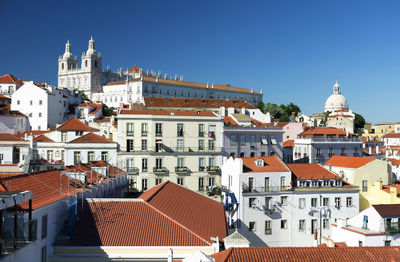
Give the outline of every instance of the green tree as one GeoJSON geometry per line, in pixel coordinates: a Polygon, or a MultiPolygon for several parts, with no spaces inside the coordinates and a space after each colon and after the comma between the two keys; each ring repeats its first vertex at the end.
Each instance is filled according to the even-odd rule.
{"type": "Polygon", "coordinates": [[[110,116],[114,115],[113,109],[109,108],[106,104],[103,104],[102,110],[103,116],[107,117],[110,116]]]}
{"type": "Polygon", "coordinates": [[[364,127],[366,121],[365,120],[363,116],[357,113],[355,113],[354,127],[355,133],[360,133],[364,127]]]}
{"type": "Polygon", "coordinates": [[[287,114],[283,114],[279,119],[279,122],[289,122],[290,120],[288,115],[287,114]]]}
{"type": "Polygon", "coordinates": [[[285,112],[282,108],[277,106],[276,104],[268,103],[267,103],[264,108],[264,112],[268,112],[275,118],[280,118],[285,112]]]}
{"type": "Polygon", "coordinates": [[[264,113],[264,111],[265,105],[263,101],[259,101],[256,105],[256,106],[260,111],[264,113]]]}
{"type": "Polygon", "coordinates": [[[86,95],[84,92],[79,90],[75,89],[76,90],[81,94],[81,101],[84,102],[88,101],[91,102],[91,101],[86,95]]]}

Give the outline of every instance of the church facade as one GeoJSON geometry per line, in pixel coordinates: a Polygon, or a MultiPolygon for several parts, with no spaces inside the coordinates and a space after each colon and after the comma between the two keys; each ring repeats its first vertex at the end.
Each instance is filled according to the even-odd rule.
{"type": "Polygon", "coordinates": [[[76,89],[82,91],[94,102],[103,103],[110,107],[116,108],[123,104],[144,103],[144,97],[176,97],[207,98],[230,99],[243,99],[249,103],[254,105],[262,100],[262,92],[256,92],[251,89],[242,88],[230,86],[229,84],[212,84],[183,81],[183,77],[163,75],[159,72],[150,71],[144,72],[141,68],[134,66],[129,70],[123,71],[122,69],[117,72],[113,72],[109,68],[105,71],[102,70],[102,55],[95,50],[95,42],[92,37],[89,41],[88,50],[82,54],[81,61],[81,68],[78,64],[78,58],[73,56],[71,50],[71,44],[67,41],[64,54],[59,57],[58,83],[59,87],[65,87],[71,89],[76,89]]]}

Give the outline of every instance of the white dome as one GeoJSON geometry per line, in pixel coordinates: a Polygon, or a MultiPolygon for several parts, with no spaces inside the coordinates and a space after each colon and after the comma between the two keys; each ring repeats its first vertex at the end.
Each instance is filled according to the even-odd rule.
{"type": "Polygon", "coordinates": [[[326,112],[328,111],[333,112],[337,110],[347,110],[349,109],[347,100],[346,99],[340,92],[340,87],[337,81],[333,87],[333,94],[329,96],[327,100],[326,101],[324,111],[326,112]]]}

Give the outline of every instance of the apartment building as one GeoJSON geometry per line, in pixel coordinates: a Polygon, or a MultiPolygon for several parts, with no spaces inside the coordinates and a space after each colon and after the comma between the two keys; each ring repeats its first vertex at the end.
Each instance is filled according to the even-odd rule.
{"type": "Polygon", "coordinates": [[[363,154],[362,148],[363,144],[363,140],[356,138],[353,134],[341,129],[333,128],[326,128],[318,127],[308,129],[298,135],[298,136],[294,141],[293,160],[294,162],[313,163],[318,163],[323,164],[330,158],[335,155],[338,156],[353,156],[357,157],[363,154]]]}
{"type": "Polygon", "coordinates": [[[227,215],[229,219],[230,232],[236,230],[250,241],[250,246],[268,246],[272,247],[287,246],[313,246],[315,236],[321,244],[323,237],[329,237],[331,231],[330,226],[337,217],[351,217],[358,214],[358,207],[359,203],[358,188],[351,185],[318,164],[285,164],[275,156],[266,157],[238,158],[230,158],[224,161],[222,168],[222,187],[225,195],[227,215]]]}
{"type": "Polygon", "coordinates": [[[223,119],[212,112],[188,111],[134,110],[122,110],[117,117],[118,125],[118,132],[117,139],[119,146],[118,161],[117,165],[126,170],[135,177],[137,189],[143,191],[168,180],[198,192],[205,193],[220,185],[220,174],[219,167],[222,163],[222,143],[223,119]]]}

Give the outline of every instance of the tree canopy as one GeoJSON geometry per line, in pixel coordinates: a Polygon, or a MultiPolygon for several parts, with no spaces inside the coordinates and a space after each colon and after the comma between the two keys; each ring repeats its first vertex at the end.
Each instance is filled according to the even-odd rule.
{"type": "Polygon", "coordinates": [[[286,105],[282,104],[279,106],[276,104],[271,103],[267,103],[264,108],[264,112],[270,112],[271,116],[275,118],[279,118],[280,123],[281,122],[285,122],[289,121],[289,117],[294,113],[295,113],[296,117],[300,111],[301,113],[300,107],[296,105],[291,102],[290,104],[286,105]]]}
{"type": "Polygon", "coordinates": [[[363,129],[366,122],[363,116],[357,113],[355,113],[354,127],[355,133],[359,133],[361,130],[362,129],[363,129]]]}

